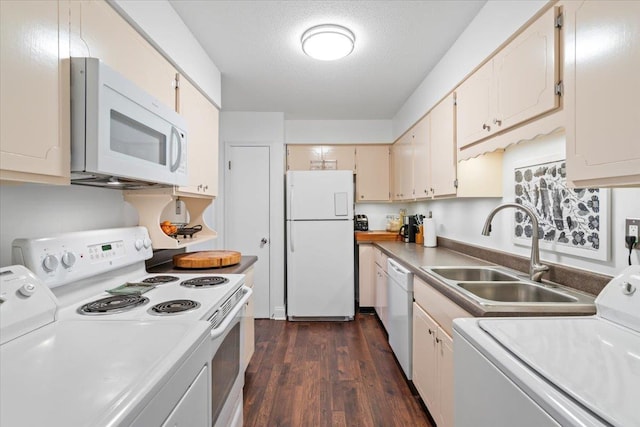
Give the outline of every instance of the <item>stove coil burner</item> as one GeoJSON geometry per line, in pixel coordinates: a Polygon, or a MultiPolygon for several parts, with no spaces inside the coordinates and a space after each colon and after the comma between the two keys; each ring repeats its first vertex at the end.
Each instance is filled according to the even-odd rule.
{"type": "Polygon", "coordinates": [[[147,279],[142,280],[143,283],[156,284],[160,284],[172,282],[179,280],[179,278],[175,276],[163,275],[157,275],[159,276],[154,276],[146,278],[147,279]]]}
{"type": "Polygon", "coordinates": [[[100,299],[86,304],[79,308],[78,313],[86,315],[96,315],[117,313],[129,310],[141,305],[143,305],[149,302],[148,298],[138,295],[117,295],[100,299]]]}
{"type": "Polygon", "coordinates": [[[149,313],[157,315],[167,315],[176,314],[197,309],[201,304],[197,302],[192,300],[172,300],[164,302],[155,305],[149,309],[149,313]]]}
{"type": "Polygon", "coordinates": [[[199,277],[183,281],[181,284],[181,286],[196,288],[211,287],[224,284],[230,281],[229,279],[219,276],[202,276],[204,277],[199,277]]]}

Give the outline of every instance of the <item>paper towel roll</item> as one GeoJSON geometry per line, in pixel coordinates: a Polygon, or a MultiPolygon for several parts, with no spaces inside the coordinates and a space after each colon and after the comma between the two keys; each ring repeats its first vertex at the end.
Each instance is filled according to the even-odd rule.
{"type": "Polygon", "coordinates": [[[423,225],[424,239],[424,247],[436,247],[437,245],[436,226],[434,218],[426,218],[423,225]]]}

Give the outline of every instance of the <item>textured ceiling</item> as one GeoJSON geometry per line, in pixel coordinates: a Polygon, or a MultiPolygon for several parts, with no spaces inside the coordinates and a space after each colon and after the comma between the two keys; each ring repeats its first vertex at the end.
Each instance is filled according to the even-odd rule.
{"type": "Polygon", "coordinates": [[[224,111],[284,112],[287,119],[325,119],[346,120],[369,119],[391,119],[470,22],[484,4],[486,0],[374,1],[217,1],[171,0],[171,4],[222,73],[222,102],[224,111]],[[313,60],[302,53],[299,38],[308,27],[325,23],[333,23],[349,27],[356,35],[356,45],[352,54],[341,60],[330,62],[313,60]]]}

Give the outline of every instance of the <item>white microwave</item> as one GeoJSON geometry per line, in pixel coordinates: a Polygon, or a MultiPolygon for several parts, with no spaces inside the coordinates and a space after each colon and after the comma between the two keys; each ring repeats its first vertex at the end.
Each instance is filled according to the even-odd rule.
{"type": "Polygon", "coordinates": [[[71,58],[71,183],[123,189],[145,188],[159,186],[176,186],[187,185],[187,133],[185,120],[173,110],[97,59],[98,58],[71,58]]]}

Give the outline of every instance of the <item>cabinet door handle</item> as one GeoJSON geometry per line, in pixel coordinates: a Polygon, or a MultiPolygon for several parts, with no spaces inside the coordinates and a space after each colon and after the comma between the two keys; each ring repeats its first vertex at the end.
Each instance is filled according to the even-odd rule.
{"type": "Polygon", "coordinates": [[[497,126],[501,126],[502,121],[496,118],[494,118],[493,123],[497,125],[497,126]]]}
{"type": "Polygon", "coordinates": [[[433,332],[429,327],[428,332],[430,334],[430,336],[433,332]]]}
{"type": "Polygon", "coordinates": [[[482,128],[485,130],[490,131],[491,127],[489,125],[485,124],[484,123],[482,128]]]}
{"type": "Polygon", "coordinates": [[[436,339],[436,343],[440,343],[441,342],[441,338],[440,340],[437,336],[436,339]]]}

